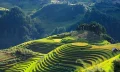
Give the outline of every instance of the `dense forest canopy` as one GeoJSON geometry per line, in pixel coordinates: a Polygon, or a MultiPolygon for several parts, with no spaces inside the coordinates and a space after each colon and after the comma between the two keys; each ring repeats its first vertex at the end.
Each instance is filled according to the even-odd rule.
{"type": "Polygon", "coordinates": [[[70,31],[76,30],[76,27],[80,24],[86,23],[90,23],[94,21],[101,24],[106,28],[106,32],[112,37],[116,40],[120,41],[120,37],[119,39],[120,34],[118,32],[120,29],[120,21],[119,23],[120,17],[120,5],[118,0],[76,0],[0,0],[0,29],[1,37],[0,35],[1,42],[1,46],[0,48],[5,48],[28,40],[35,39],[43,37],[50,35],[57,34],[70,31]],[[13,40],[13,42],[9,42],[12,40],[13,40]]]}
{"type": "Polygon", "coordinates": [[[2,48],[3,46],[3,48],[10,45],[14,45],[19,43],[32,39],[39,38],[41,37],[39,33],[40,32],[41,32],[42,31],[41,35],[43,32],[42,28],[39,26],[41,25],[35,24],[34,24],[33,20],[28,16],[26,16],[22,10],[18,7],[13,7],[15,8],[12,8],[8,11],[3,11],[5,12],[1,13],[0,24],[1,25],[0,28],[0,35],[1,33],[0,38],[1,42],[0,44],[2,48]],[[41,29],[41,31],[39,30],[41,29]]]}
{"type": "Polygon", "coordinates": [[[107,34],[105,27],[100,24],[95,22],[91,22],[90,24],[83,24],[77,25],[79,26],[75,29],[78,31],[90,31],[96,34],[106,40],[110,42],[111,43],[116,43],[116,41],[111,37],[107,34]]]}

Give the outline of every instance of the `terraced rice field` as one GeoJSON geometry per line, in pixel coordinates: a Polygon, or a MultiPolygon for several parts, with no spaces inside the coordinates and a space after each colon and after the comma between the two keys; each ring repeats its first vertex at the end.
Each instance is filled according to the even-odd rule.
{"type": "Polygon", "coordinates": [[[39,39],[41,40],[35,40],[23,43],[16,46],[12,47],[12,49],[25,48],[29,49],[35,52],[46,53],[47,53],[59,46],[63,44],[64,43],[57,42],[61,40],[57,40],[53,41],[55,40],[43,39],[39,39]]]}
{"type": "MultiPolygon", "coordinates": [[[[107,72],[113,71],[113,64],[112,62],[116,59],[120,58],[120,53],[119,51],[115,52],[112,51],[113,48],[118,48],[116,49],[120,50],[120,43],[115,44],[111,44],[107,41],[100,42],[102,43],[100,44],[92,44],[80,42],[67,43],[63,43],[61,42],[62,38],[60,37],[58,37],[59,35],[58,36],[50,37],[37,40],[35,40],[23,43],[16,46],[10,48],[10,49],[4,51],[7,51],[13,53],[17,51],[21,51],[20,52],[34,55],[34,56],[24,61],[21,61],[17,63],[15,63],[9,67],[9,66],[5,69],[3,70],[6,70],[2,72],[95,72],[95,69],[99,68],[105,70],[103,71],[107,72]],[[107,65],[107,69],[106,67],[107,65]]],[[[4,57],[1,56],[0,58],[2,61],[3,57],[5,59],[9,58],[10,56],[3,53],[0,52],[1,53],[0,55],[3,55],[4,57]]]]}
{"type": "Polygon", "coordinates": [[[64,45],[59,47],[53,51],[48,54],[50,55],[48,55],[44,58],[43,63],[46,65],[44,66],[41,62],[40,65],[43,65],[42,69],[39,70],[42,72],[54,72],[56,71],[61,72],[65,71],[63,72],[69,72],[73,71],[73,72],[77,69],[81,70],[87,67],[89,67],[93,65],[95,65],[104,61],[111,58],[112,57],[118,54],[119,53],[113,53],[111,50],[107,49],[92,49],[90,45],[82,46],[84,45],[79,46],[81,45],[78,46],[78,45],[67,44],[69,45],[64,45]],[[49,64],[47,63],[48,61],[49,63],[49,64]],[[50,69],[45,69],[48,68],[50,69]]]}
{"type": "MultiPolygon", "coordinates": [[[[25,62],[18,64],[17,64],[9,69],[5,71],[8,72],[19,72],[17,71],[22,72],[57,72],[55,71],[60,72],[87,72],[87,70],[91,70],[97,66],[104,68],[103,64],[106,65],[113,65],[111,64],[114,59],[116,59],[115,55],[116,56],[119,55],[119,52],[112,52],[112,47],[117,47],[118,49],[120,45],[118,44],[112,45],[100,46],[90,45],[86,43],[68,43],[70,44],[65,44],[61,46],[59,46],[55,49],[50,52],[43,57],[42,58],[40,57],[34,58],[31,60],[29,60],[25,62]],[[108,62],[109,60],[110,62],[110,63],[108,62]],[[110,48],[107,48],[108,47],[110,48]]],[[[107,69],[106,70],[107,72],[107,69]]]]}
{"type": "Polygon", "coordinates": [[[15,58],[12,56],[8,53],[0,52],[0,62],[8,59],[15,58]]]}
{"type": "Polygon", "coordinates": [[[8,72],[34,72],[35,66],[36,68],[37,62],[38,64],[41,59],[42,61],[42,58],[39,58],[43,56],[37,56],[39,57],[35,57],[28,60],[24,62],[21,62],[15,65],[11,68],[8,70],[5,71],[8,72]]]}

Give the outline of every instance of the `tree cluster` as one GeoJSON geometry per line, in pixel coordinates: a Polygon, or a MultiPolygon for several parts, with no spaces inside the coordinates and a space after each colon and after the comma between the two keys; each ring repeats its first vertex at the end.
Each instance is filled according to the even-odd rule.
{"type": "Polygon", "coordinates": [[[78,30],[86,30],[91,31],[99,35],[101,34],[105,34],[106,33],[106,29],[100,24],[95,22],[93,22],[89,24],[80,24],[77,29],[78,30]]]}
{"type": "Polygon", "coordinates": [[[120,68],[119,70],[120,66],[120,60],[115,60],[114,63],[114,72],[120,72],[120,68]]]}
{"type": "Polygon", "coordinates": [[[64,27],[58,27],[54,29],[51,34],[52,35],[58,34],[66,32],[66,28],[64,27]]]}
{"type": "Polygon", "coordinates": [[[109,41],[111,43],[116,43],[116,42],[112,37],[107,34],[105,27],[100,24],[96,22],[92,22],[89,24],[81,24],[77,27],[77,31],[79,31],[83,30],[84,32],[84,30],[93,32],[101,37],[105,40],[109,41]]]}
{"type": "Polygon", "coordinates": [[[25,15],[23,11],[18,7],[14,7],[12,8],[8,11],[5,11],[0,18],[0,35],[1,33],[0,38],[1,42],[0,43],[0,48],[7,48],[7,47],[15,45],[25,41],[32,40],[30,39],[40,38],[42,33],[43,32],[44,32],[40,25],[40,24],[35,23],[30,17],[25,15]]]}

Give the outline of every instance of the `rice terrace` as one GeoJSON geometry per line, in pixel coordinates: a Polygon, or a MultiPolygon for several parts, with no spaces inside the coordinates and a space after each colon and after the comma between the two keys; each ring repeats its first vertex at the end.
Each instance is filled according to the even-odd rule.
{"type": "MultiPolygon", "coordinates": [[[[6,72],[57,72],[95,72],[99,71],[100,72],[110,72],[114,71],[113,61],[114,63],[114,61],[119,59],[120,57],[120,43],[112,44],[106,40],[103,40],[99,42],[87,42],[82,40],[78,41],[75,36],[79,35],[79,32],[75,31],[74,32],[66,33],[50,36],[46,38],[30,41],[26,42],[16,46],[14,46],[8,49],[2,50],[0,51],[1,55],[0,58],[1,66],[0,70],[2,71],[2,70],[6,72]],[[114,48],[118,49],[116,50],[118,51],[111,50],[114,48]],[[5,58],[4,59],[4,60],[1,59],[5,58]],[[9,52],[10,54],[7,53],[9,52]]],[[[85,32],[84,30],[83,32],[85,32]]],[[[87,32],[89,32],[88,30],[87,32]]]]}
{"type": "Polygon", "coordinates": [[[0,0],[0,72],[120,72],[120,0],[0,0]]]}

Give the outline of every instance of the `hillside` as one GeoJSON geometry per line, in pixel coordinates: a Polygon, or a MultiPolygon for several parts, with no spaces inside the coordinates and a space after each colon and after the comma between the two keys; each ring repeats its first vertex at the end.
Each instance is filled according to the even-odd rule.
{"type": "Polygon", "coordinates": [[[118,32],[120,28],[119,29],[120,25],[119,27],[120,24],[119,19],[120,11],[119,13],[120,9],[120,5],[118,2],[117,4],[109,2],[105,1],[107,2],[102,1],[104,2],[89,3],[71,4],[67,3],[63,4],[59,3],[51,4],[47,5],[42,8],[41,8],[37,11],[31,15],[33,19],[34,19],[38,22],[40,22],[42,27],[45,28],[45,33],[48,35],[54,34],[58,34],[62,32],[71,31],[75,29],[73,28],[77,27],[78,24],[85,23],[89,23],[93,21],[95,21],[103,25],[106,29],[109,35],[113,37],[114,39],[119,41],[120,40],[118,32]],[[66,29],[63,31],[59,32],[59,28],[61,28],[62,26],[62,29],[66,29]],[[55,31],[59,33],[51,33],[54,31],[57,30],[55,31]],[[72,26],[76,26],[74,27],[72,26]]]}
{"type": "Polygon", "coordinates": [[[119,19],[120,11],[119,13],[120,5],[119,7],[120,4],[105,3],[103,2],[101,3],[97,3],[93,6],[92,10],[86,12],[84,16],[81,21],[77,22],[76,24],[72,25],[68,28],[68,31],[75,30],[74,28],[78,26],[78,24],[85,23],[89,23],[93,21],[97,22],[103,25],[106,29],[108,34],[114,38],[114,39],[119,41],[120,40],[119,36],[120,36],[118,32],[120,29],[119,27],[120,23],[119,21],[120,17],[119,19]]]}
{"type": "Polygon", "coordinates": [[[12,0],[0,0],[0,21],[1,27],[0,25],[1,32],[0,32],[2,36],[0,36],[1,44],[0,43],[0,48],[5,48],[16,45],[23,42],[34,39],[42,38],[47,36],[61,33],[65,32],[69,32],[75,30],[75,29],[79,24],[86,23],[90,23],[93,21],[95,21],[103,25],[106,29],[108,34],[115,39],[115,40],[120,41],[119,35],[120,36],[119,32],[120,28],[120,17],[119,19],[120,13],[120,5],[119,3],[115,3],[115,1],[120,2],[116,0],[102,0],[102,3],[101,0],[45,0],[47,1],[41,0],[18,0],[20,1],[12,0]],[[13,6],[18,6],[19,9],[20,7],[20,11],[16,13],[16,12],[11,13],[11,9],[15,7],[13,6]],[[59,3],[53,3],[50,1],[56,1],[59,3]],[[14,15],[13,16],[15,15],[14,20],[11,16],[14,15]],[[17,15],[20,15],[21,18],[17,17],[17,15]],[[19,12],[22,12],[22,15],[19,14],[19,12]],[[9,16],[11,14],[13,15],[9,16]],[[13,40],[13,42],[10,41],[13,40]],[[5,34],[8,33],[7,35],[5,34]],[[4,18],[1,18],[2,17],[4,18]]]}
{"type": "Polygon", "coordinates": [[[47,28],[45,29],[47,34],[51,33],[53,30],[54,29],[57,27],[67,27],[76,23],[76,22],[80,21],[83,16],[84,15],[86,10],[85,10],[84,6],[80,5],[75,5],[61,4],[52,4],[45,6],[32,15],[32,18],[38,21],[37,22],[41,21],[39,22],[41,22],[41,25],[43,28],[47,28]]]}
{"type": "MultiPolygon", "coordinates": [[[[98,38],[103,34],[106,32],[102,31],[98,33],[95,29],[97,28],[95,28],[90,26],[89,31],[85,30],[84,31],[81,25],[80,28],[78,31],[74,31],[60,34],[47,37],[42,39],[34,40],[23,43],[16,46],[11,47],[7,49],[1,50],[0,53],[1,57],[0,55],[0,71],[3,72],[44,72],[85,72],[94,72],[98,71],[103,72],[107,72],[111,71],[114,72],[113,61],[114,61],[120,58],[120,52],[118,51],[113,50],[113,48],[120,49],[120,43],[112,44],[108,41],[103,38],[98,38]],[[92,27],[92,31],[91,29],[92,27]],[[97,38],[97,42],[96,40],[97,38]]],[[[97,29],[101,28],[101,26],[100,25],[97,29]]],[[[96,24],[97,26],[99,25],[97,24],[96,24]]]]}
{"type": "Polygon", "coordinates": [[[87,12],[84,18],[84,22],[87,22],[88,23],[92,21],[95,21],[103,25],[103,27],[104,25],[109,35],[111,36],[116,40],[120,40],[119,36],[120,36],[118,33],[118,32],[120,28],[119,29],[120,25],[119,27],[120,24],[119,19],[120,21],[119,17],[120,11],[119,13],[120,9],[119,4],[117,5],[118,4],[113,4],[109,3],[111,4],[107,3],[100,3],[96,4],[94,9],[90,12],[87,12]]]}
{"type": "Polygon", "coordinates": [[[26,14],[29,14],[35,11],[40,8],[44,5],[50,3],[50,0],[44,0],[46,1],[42,0],[0,0],[0,7],[2,7],[9,8],[9,9],[15,6],[18,6],[23,9],[26,14]]]}
{"type": "Polygon", "coordinates": [[[79,3],[89,3],[100,2],[102,0],[51,0],[51,2],[56,3],[70,3],[74,4],[79,3]]]}
{"type": "Polygon", "coordinates": [[[59,2],[68,2],[73,3],[86,2],[92,2],[90,3],[94,2],[98,3],[101,2],[114,3],[120,3],[120,1],[118,0],[52,0],[50,1],[59,2]]]}
{"type": "Polygon", "coordinates": [[[0,72],[120,72],[120,42],[119,44],[120,38],[120,1],[118,0],[0,0],[0,72]]]}
{"type": "Polygon", "coordinates": [[[21,8],[17,7],[14,7],[10,9],[5,9],[7,8],[0,7],[0,35],[1,33],[0,38],[0,49],[7,48],[11,46],[13,46],[26,41],[37,38],[40,38],[44,32],[43,31],[43,30],[40,25],[36,24],[33,24],[36,22],[32,22],[34,21],[24,13],[21,8]]]}

